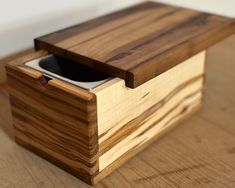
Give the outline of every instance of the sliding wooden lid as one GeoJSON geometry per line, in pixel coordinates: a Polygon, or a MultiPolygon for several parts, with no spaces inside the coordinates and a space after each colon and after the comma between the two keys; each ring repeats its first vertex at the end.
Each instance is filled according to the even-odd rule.
{"type": "Polygon", "coordinates": [[[37,50],[42,49],[86,65],[93,68],[124,79],[128,87],[134,88],[157,76],[167,70],[205,49],[235,32],[235,20],[233,19],[181,8],[167,5],[150,2],[146,2],[99,18],[97,18],[89,21],[57,32],[35,39],[35,47],[37,50]]]}

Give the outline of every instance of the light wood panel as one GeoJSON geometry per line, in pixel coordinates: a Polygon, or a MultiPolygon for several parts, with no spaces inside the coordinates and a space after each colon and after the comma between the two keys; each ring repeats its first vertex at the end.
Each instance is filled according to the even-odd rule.
{"type": "Polygon", "coordinates": [[[43,49],[94,68],[114,76],[119,77],[125,80],[128,87],[135,88],[166,71],[196,54],[206,49],[217,42],[235,33],[235,19],[214,15],[177,7],[151,2],[145,2],[134,6],[78,25],[44,36],[35,39],[35,45],[36,49],[43,49]]]}
{"type": "MultiPolygon", "coordinates": [[[[137,124],[131,126],[136,127],[136,131],[130,132],[126,131],[126,136],[123,140],[119,140],[115,145],[110,145],[100,149],[99,168],[100,171],[104,170],[106,167],[119,158],[122,157],[123,154],[139,147],[143,144],[147,142],[166,128],[179,119],[184,117],[186,112],[193,110],[199,106],[201,102],[201,93],[197,93],[196,97],[189,100],[184,99],[184,102],[180,101],[183,104],[178,104],[174,107],[161,116],[156,113],[151,114],[151,116],[143,120],[137,124]],[[105,148],[109,146],[111,148],[105,148]]],[[[113,144],[112,143],[114,139],[110,137],[109,143],[113,144]]]]}
{"type": "Polygon", "coordinates": [[[133,89],[126,88],[123,80],[118,79],[114,79],[90,91],[95,93],[97,97],[97,103],[99,146],[99,170],[102,171],[108,166],[116,160],[120,160],[124,154],[127,155],[131,151],[136,149],[147,142],[166,128],[192,111],[200,105],[202,99],[203,81],[205,62],[205,56],[206,52],[202,52],[197,55],[171,69],[159,76],[149,81],[137,88],[133,89]]]}
{"type": "Polygon", "coordinates": [[[155,78],[143,85],[135,89],[126,88],[123,80],[117,78],[110,81],[90,91],[97,95],[97,105],[98,121],[100,141],[101,142],[108,138],[111,134],[131,120],[136,117],[140,115],[156,103],[163,99],[178,86],[185,83],[192,78],[204,75],[205,52],[202,52],[197,55],[184,62],[170,70],[159,76],[155,78]],[[108,134],[104,133],[108,130],[108,134]]]}

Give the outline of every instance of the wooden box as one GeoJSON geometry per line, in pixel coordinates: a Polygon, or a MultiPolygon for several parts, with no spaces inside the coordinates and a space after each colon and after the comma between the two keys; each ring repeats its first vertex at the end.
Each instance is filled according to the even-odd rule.
{"type": "Polygon", "coordinates": [[[129,8],[35,39],[35,52],[9,63],[6,68],[9,86],[16,142],[43,157],[90,184],[94,184],[152,142],[161,135],[197,110],[202,103],[204,84],[206,48],[235,32],[235,23],[233,19],[151,2],[146,2],[129,8]]]}

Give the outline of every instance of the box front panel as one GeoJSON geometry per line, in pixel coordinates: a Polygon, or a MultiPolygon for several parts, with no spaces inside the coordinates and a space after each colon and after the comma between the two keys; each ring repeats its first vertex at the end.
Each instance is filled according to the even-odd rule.
{"type": "Polygon", "coordinates": [[[15,132],[16,141],[20,144],[36,153],[91,184],[93,176],[98,172],[98,147],[97,128],[96,99],[95,95],[78,87],[66,83],[62,81],[52,79],[47,82],[41,73],[22,65],[8,65],[7,72],[10,95],[10,99],[12,107],[13,121],[15,132]]]}

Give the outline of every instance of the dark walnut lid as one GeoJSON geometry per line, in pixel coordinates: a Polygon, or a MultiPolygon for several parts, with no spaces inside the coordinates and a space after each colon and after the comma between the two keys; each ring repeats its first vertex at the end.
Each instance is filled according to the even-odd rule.
{"type": "Polygon", "coordinates": [[[145,2],[126,9],[79,24],[39,38],[35,39],[35,46],[36,50],[42,49],[54,54],[64,57],[114,76],[119,77],[125,80],[128,87],[134,88],[142,84],[164,72],[194,55],[204,50],[235,32],[235,21],[234,19],[167,5],[151,2],[145,2]]]}

